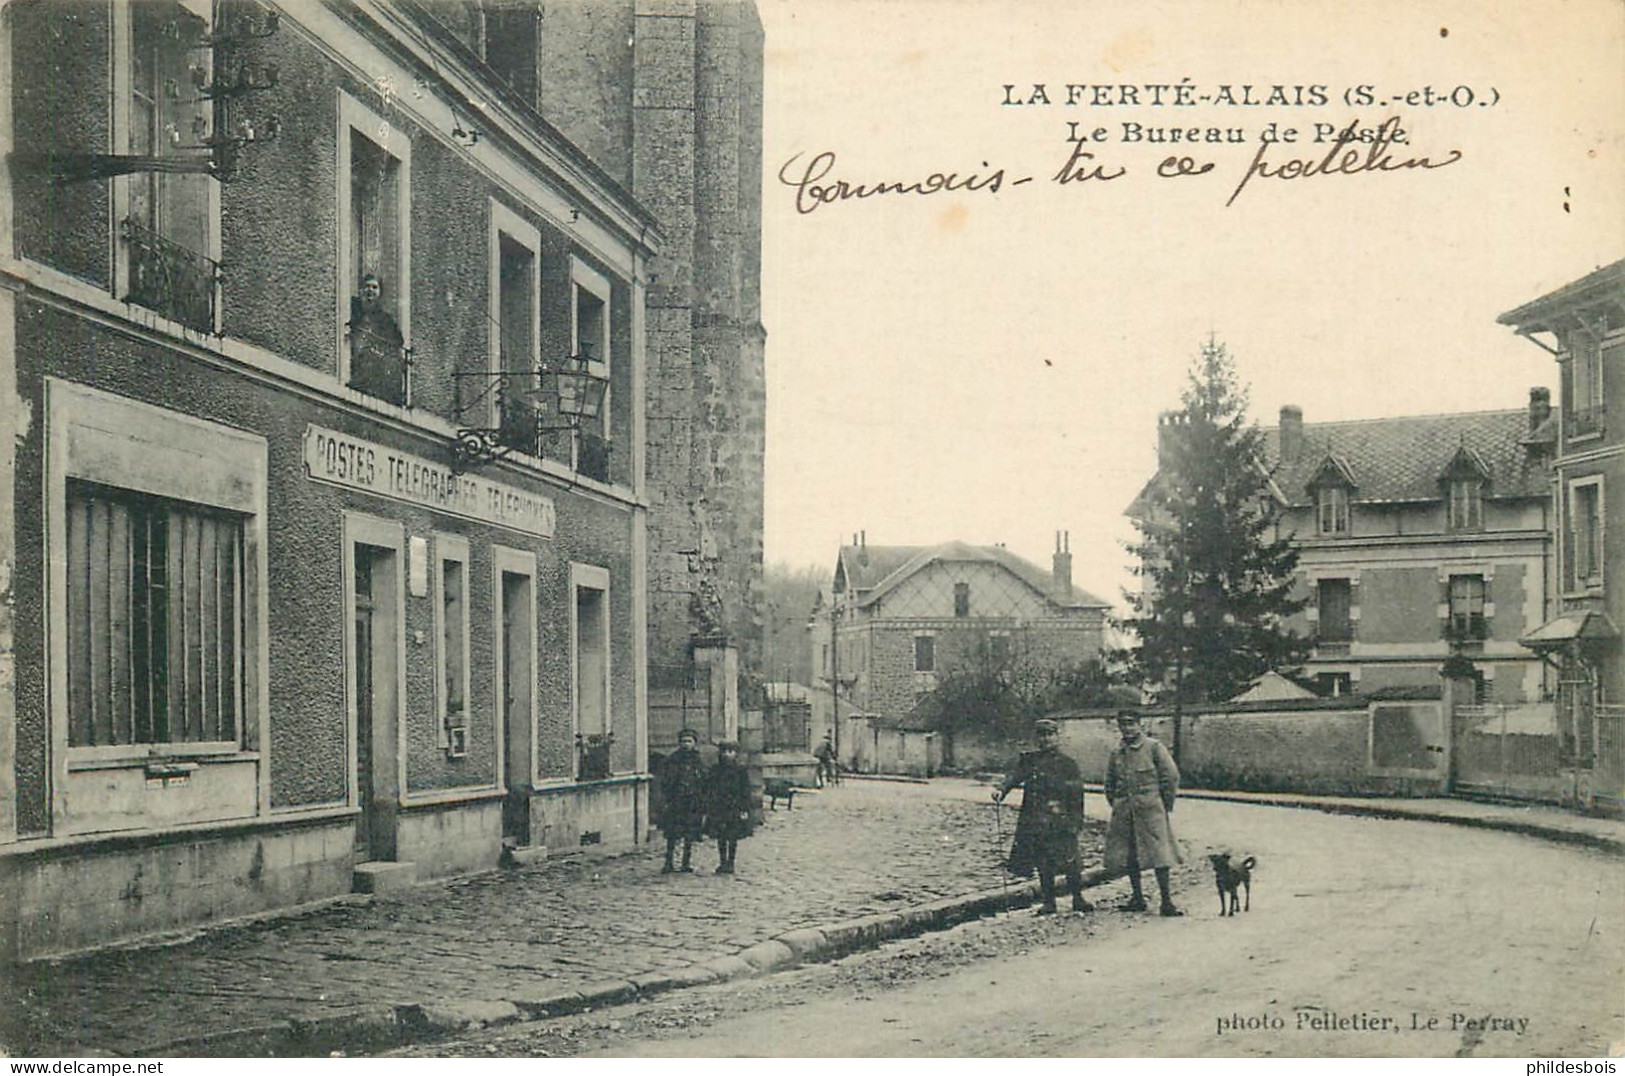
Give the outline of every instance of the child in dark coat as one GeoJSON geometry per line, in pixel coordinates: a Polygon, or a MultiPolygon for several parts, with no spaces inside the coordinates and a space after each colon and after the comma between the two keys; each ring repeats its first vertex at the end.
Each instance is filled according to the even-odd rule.
{"type": "Polygon", "coordinates": [[[662,873],[688,872],[692,870],[690,862],[694,843],[701,839],[707,792],[707,772],[704,762],[697,749],[698,735],[694,730],[685,728],[679,732],[677,750],[665,758],[660,768],[661,811],[658,824],[666,839],[666,851],[662,873]],[[674,866],[674,853],[679,840],[682,846],[681,868],[674,866]]]}
{"type": "Polygon", "coordinates": [[[707,831],[717,839],[720,861],[716,874],[733,874],[738,841],[751,835],[749,773],[740,761],[737,743],[724,741],[717,744],[718,760],[707,776],[708,791],[706,825],[707,831]]]}

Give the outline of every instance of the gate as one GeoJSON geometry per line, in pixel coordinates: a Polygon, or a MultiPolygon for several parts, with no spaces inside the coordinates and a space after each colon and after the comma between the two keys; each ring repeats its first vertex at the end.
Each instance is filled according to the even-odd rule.
{"type": "Polygon", "coordinates": [[[1562,761],[1562,745],[1554,702],[1458,706],[1454,715],[1452,762],[1452,789],[1459,794],[1561,803],[1570,780],[1562,761]]]}

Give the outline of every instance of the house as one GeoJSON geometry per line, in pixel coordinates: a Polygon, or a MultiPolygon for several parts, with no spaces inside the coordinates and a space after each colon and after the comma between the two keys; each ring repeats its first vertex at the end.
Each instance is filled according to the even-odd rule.
{"type": "Polygon", "coordinates": [[[0,206],[0,585],[0,958],[27,958],[408,881],[495,866],[502,852],[633,842],[648,818],[648,670],[703,657],[693,643],[741,621],[759,546],[760,328],[756,290],[761,38],[753,7],[730,2],[658,11],[624,0],[604,4],[28,0],[0,19],[0,206]],[[733,477],[712,489],[690,454],[722,461],[733,477]],[[720,403],[709,388],[726,378],[741,390],[720,403]]]}
{"type": "MultiPolygon", "coordinates": [[[[836,688],[842,714],[848,709],[891,727],[904,728],[920,699],[936,688],[939,677],[968,662],[985,660],[1000,665],[1018,658],[1049,669],[1096,659],[1103,646],[1107,603],[1072,584],[1069,536],[1058,535],[1051,571],[1046,571],[999,545],[975,545],[956,541],[934,546],[869,546],[862,532],[838,552],[830,603],[815,611],[812,634],[817,674],[836,688]]],[[[849,720],[837,723],[836,746],[844,765],[857,757],[849,720]]]]}
{"type": "MultiPolygon", "coordinates": [[[[1308,605],[1285,626],[1314,641],[1314,649],[1297,677],[1325,697],[1372,693],[1391,688],[1438,687],[1440,665],[1454,653],[1473,661],[1485,701],[1519,701],[1543,698],[1545,679],[1539,658],[1518,640],[1543,619],[1549,507],[1548,477],[1555,432],[1547,389],[1532,389],[1527,409],[1306,424],[1301,407],[1282,406],[1277,426],[1264,428],[1262,468],[1277,515],[1277,533],[1290,537],[1298,553],[1299,592],[1308,605]]],[[[1159,438],[1164,449],[1178,412],[1160,418],[1159,438]]],[[[1126,511],[1133,518],[1148,510],[1144,493],[1126,511]]]]}
{"type": "Polygon", "coordinates": [[[1560,754],[1592,778],[1584,798],[1600,797],[1617,812],[1622,802],[1621,780],[1625,767],[1625,645],[1619,633],[1625,625],[1625,263],[1622,259],[1502,315],[1498,320],[1550,352],[1560,366],[1560,403],[1553,417],[1556,427],[1552,488],[1550,595],[1540,624],[1523,633],[1522,643],[1541,654],[1556,670],[1560,754]]]}
{"type": "Polygon", "coordinates": [[[1437,684],[1440,664],[1454,652],[1469,658],[1479,672],[1484,700],[1512,702],[1540,699],[1545,691],[1542,664],[1518,639],[1543,619],[1550,499],[1547,485],[1554,435],[1547,390],[1531,389],[1527,409],[1306,424],[1301,408],[1282,406],[1278,425],[1264,430],[1267,467],[1278,506],[1280,532],[1292,536],[1299,555],[1298,570],[1309,605],[1289,626],[1316,642],[1300,675],[1325,695],[1437,684]]]}

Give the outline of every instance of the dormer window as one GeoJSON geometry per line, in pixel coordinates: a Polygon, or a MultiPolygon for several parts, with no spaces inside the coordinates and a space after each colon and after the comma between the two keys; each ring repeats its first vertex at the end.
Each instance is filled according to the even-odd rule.
{"type": "Polygon", "coordinates": [[[1315,499],[1316,509],[1316,533],[1322,536],[1340,536],[1350,534],[1350,508],[1351,494],[1356,485],[1352,472],[1344,462],[1333,454],[1328,454],[1323,461],[1308,484],[1308,490],[1315,499]]]}
{"type": "Polygon", "coordinates": [[[1482,500],[1482,482],[1475,479],[1458,479],[1451,482],[1449,488],[1449,526],[1452,531],[1469,531],[1483,529],[1482,500]]]}
{"type": "Polygon", "coordinates": [[[1340,535],[1349,533],[1349,505],[1347,488],[1337,485],[1321,487],[1317,492],[1317,501],[1318,533],[1325,535],[1340,535]]]}
{"type": "Polygon", "coordinates": [[[1480,455],[1463,444],[1454,455],[1440,476],[1440,483],[1447,501],[1447,528],[1452,531],[1474,531],[1483,529],[1483,492],[1490,472],[1480,455]]]}

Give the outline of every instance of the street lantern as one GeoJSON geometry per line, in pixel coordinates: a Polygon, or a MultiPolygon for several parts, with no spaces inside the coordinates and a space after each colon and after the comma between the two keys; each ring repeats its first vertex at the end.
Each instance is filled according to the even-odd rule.
{"type": "Polygon", "coordinates": [[[453,467],[456,472],[504,458],[516,448],[539,456],[541,438],[548,433],[578,430],[601,415],[609,379],[596,371],[588,355],[576,354],[527,370],[500,370],[453,374],[458,416],[472,409],[485,410],[495,398],[498,424],[493,426],[460,425],[452,441],[453,467]],[[485,383],[472,398],[465,401],[462,382],[471,378],[485,383]]]}

